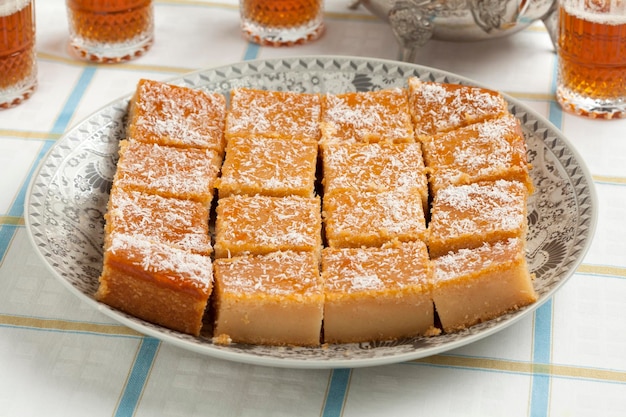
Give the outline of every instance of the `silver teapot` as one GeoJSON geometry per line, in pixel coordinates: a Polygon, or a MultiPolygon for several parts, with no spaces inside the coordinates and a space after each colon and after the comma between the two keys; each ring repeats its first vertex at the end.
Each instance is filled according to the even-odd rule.
{"type": "Polygon", "coordinates": [[[372,13],[390,24],[393,32],[401,47],[401,59],[408,62],[414,62],[418,49],[431,39],[454,41],[474,41],[491,39],[512,34],[524,29],[534,22],[541,19],[545,25],[554,45],[556,40],[557,0],[354,0],[350,6],[355,8],[362,4],[372,13]]]}

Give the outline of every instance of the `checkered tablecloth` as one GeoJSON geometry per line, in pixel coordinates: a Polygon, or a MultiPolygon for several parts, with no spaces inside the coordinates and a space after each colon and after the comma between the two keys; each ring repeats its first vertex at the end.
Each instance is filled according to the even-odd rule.
{"type": "Polygon", "coordinates": [[[156,0],[156,41],[152,50],[140,59],[121,65],[95,66],[73,59],[67,52],[67,22],[64,0],[37,0],[38,90],[32,98],[16,108],[0,112],[0,417],[33,416],[360,416],[516,416],[626,416],[626,121],[592,121],[563,113],[555,101],[555,55],[547,32],[540,23],[507,38],[475,43],[430,42],[418,52],[416,63],[456,73],[512,95],[541,114],[563,131],[590,169],[599,199],[597,229],[592,247],[572,278],[546,303],[524,319],[494,335],[459,349],[407,363],[354,369],[314,370],[276,368],[223,361],[178,348],[124,327],[76,298],[48,271],[31,246],[24,223],[24,204],[28,184],[39,162],[66,130],[104,105],[133,91],[139,78],[163,80],[197,69],[252,59],[321,54],[397,59],[399,50],[390,28],[364,9],[348,10],[349,0],[327,0],[326,7],[327,30],[322,39],[308,45],[276,49],[245,43],[239,32],[239,13],[236,1],[156,0]]]}

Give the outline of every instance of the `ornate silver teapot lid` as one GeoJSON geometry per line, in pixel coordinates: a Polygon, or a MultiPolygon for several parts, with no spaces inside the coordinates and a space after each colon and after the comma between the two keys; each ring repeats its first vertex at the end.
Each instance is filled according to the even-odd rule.
{"type": "Polygon", "coordinates": [[[390,24],[393,32],[401,47],[401,59],[410,62],[415,60],[417,50],[431,39],[455,41],[473,41],[491,39],[516,33],[538,20],[542,20],[548,30],[554,45],[556,38],[557,0],[353,0],[350,7],[355,8],[362,4],[372,13],[390,24]]]}

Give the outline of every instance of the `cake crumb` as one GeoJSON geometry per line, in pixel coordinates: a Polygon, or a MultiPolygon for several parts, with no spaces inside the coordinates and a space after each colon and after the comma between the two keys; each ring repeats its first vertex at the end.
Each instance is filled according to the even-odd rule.
{"type": "Polygon", "coordinates": [[[435,336],[439,336],[442,332],[442,331],[440,328],[436,327],[433,326],[428,329],[427,330],[424,334],[424,336],[431,337],[435,336]]]}
{"type": "Polygon", "coordinates": [[[212,337],[212,342],[216,344],[223,345],[229,345],[233,342],[230,336],[226,334],[221,334],[216,336],[212,337]]]}

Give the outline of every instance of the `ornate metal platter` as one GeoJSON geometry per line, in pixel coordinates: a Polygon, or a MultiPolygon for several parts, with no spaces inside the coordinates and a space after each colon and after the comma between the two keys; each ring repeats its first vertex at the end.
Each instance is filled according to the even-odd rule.
{"type": "MultiPolygon", "coordinates": [[[[56,143],[42,162],[27,193],[26,214],[27,229],[34,246],[53,274],[75,294],[114,319],[142,333],[206,355],[241,362],[284,367],[321,368],[371,366],[416,359],[459,347],[495,333],[529,314],[554,294],[574,272],[590,245],[597,216],[596,199],[591,178],[580,157],[556,128],[535,112],[509,97],[510,111],[522,121],[536,191],[530,199],[528,208],[529,232],[527,239],[527,257],[531,271],[536,274],[535,285],[540,300],[531,306],[470,328],[462,332],[431,337],[418,337],[388,342],[333,345],[318,348],[253,346],[241,344],[217,345],[208,337],[193,337],[148,323],[110,308],[94,300],[101,268],[104,218],[108,195],[117,160],[118,141],[124,137],[129,96],[104,107],[71,129],[56,143]]],[[[410,75],[431,81],[476,84],[461,77],[426,67],[390,61],[357,58],[321,56],[252,61],[198,71],[170,81],[175,84],[228,94],[232,88],[242,86],[266,89],[324,93],[329,92],[368,91],[404,85],[410,75]]]]}

